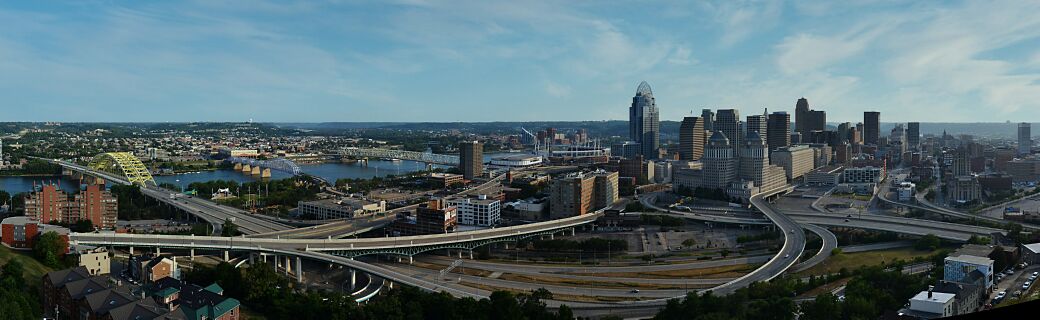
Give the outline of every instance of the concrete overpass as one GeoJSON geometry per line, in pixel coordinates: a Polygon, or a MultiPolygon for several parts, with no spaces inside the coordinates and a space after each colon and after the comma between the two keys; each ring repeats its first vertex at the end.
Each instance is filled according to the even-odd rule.
{"type": "Polygon", "coordinates": [[[935,213],[942,215],[965,219],[975,219],[1003,225],[1010,223],[1016,223],[1021,224],[1024,230],[1031,231],[1040,230],[1040,226],[996,218],[963,212],[937,206],[924,199],[924,194],[918,193],[916,198],[921,205],[896,201],[888,198],[885,191],[878,192],[878,199],[883,202],[893,205],[922,210],[935,213]]]}

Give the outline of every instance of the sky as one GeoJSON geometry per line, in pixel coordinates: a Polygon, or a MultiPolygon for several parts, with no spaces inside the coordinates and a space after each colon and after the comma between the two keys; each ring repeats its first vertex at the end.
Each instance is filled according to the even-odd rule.
{"type": "Polygon", "coordinates": [[[626,120],[630,100],[641,80],[651,84],[663,120],[677,120],[706,108],[738,108],[745,114],[793,110],[798,97],[807,97],[812,108],[827,111],[829,122],[862,121],[863,110],[881,111],[882,121],[963,122],[1039,121],[1040,110],[1040,1],[898,1],[876,0],[816,1],[445,1],[425,0],[375,1],[268,1],[264,0],[110,1],[0,1],[0,121],[245,121],[278,122],[626,120]]]}

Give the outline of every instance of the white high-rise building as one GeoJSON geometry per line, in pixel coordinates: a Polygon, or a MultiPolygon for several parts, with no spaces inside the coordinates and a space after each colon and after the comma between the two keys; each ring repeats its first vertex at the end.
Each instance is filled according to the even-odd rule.
{"type": "Polygon", "coordinates": [[[457,211],[459,224],[487,227],[494,226],[500,222],[501,216],[501,201],[494,199],[488,199],[486,195],[481,195],[476,198],[459,198],[447,200],[448,205],[456,207],[457,211]]]}

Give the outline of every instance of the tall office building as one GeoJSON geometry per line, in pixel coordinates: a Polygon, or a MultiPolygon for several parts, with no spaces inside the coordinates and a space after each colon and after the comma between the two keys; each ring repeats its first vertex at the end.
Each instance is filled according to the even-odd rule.
{"type": "Polygon", "coordinates": [[[809,108],[808,102],[806,98],[802,97],[796,101],[795,118],[795,131],[800,133],[805,131],[808,126],[807,124],[809,108]]]}
{"type": "Polygon", "coordinates": [[[629,119],[630,139],[641,144],[643,156],[649,159],[656,159],[658,155],[658,151],[660,144],[660,140],[659,113],[655,103],[651,88],[647,82],[644,81],[639,84],[636,94],[633,98],[629,113],[630,117],[629,119]]]}
{"type": "Polygon", "coordinates": [[[920,131],[920,122],[908,122],[906,129],[906,140],[908,149],[916,150],[920,150],[920,140],[921,136],[920,131]]]}
{"type": "Polygon", "coordinates": [[[826,130],[826,113],[823,111],[810,109],[807,99],[803,97],[796,102],[795,124],[795,131],[801,133],[803,138],[809,135],[810,132],[815,131],[821,131],[826,130]]]}
{"type": "Polygon", "coordinates": [[[706,140],[706,132],[704,128],[704,122],[702,118],[694,117],[685,117],[680,125],[680,148],[679,152],[680,160],[693,161],[698,160],[702,157],[706,140]]]}
{"type": "Polygon", "coordinates": [[[783,112],[775,112],[770,114],[768,120],[766,138],[767,136],[767,145],[770,150],[777,148],[790,146],[791,144],[790,114],[783,112]]]}
{"type": "Polygon", "coordinates": [[[1018,153],[1021,155],[1030,154],[1033,143],[1031,139],[1031,123],[1023,122],[1018,124],[1018,153]]]}
{"type": "Polygon", "coordinates": [[[730,141],[722,131],[715,131],[708,142],[702,162],[703,164],[701,186],[707,188],[726,189],[729,185],[736,177],[737,171],[736,156],[730,141]]]}
{"type": "Polygon", "coordinates": [[[740,160],[738,173],[738,177],[743,180],[754,182],[754,186],[761,191],[767,191],[776,189],[786,185],[786,173],[784,169],[769,163],[769,151],[760,134],[756,132],[748,132],[744,140],[744,144],[740,149],[740,160]]]}
{"type": "Polygon", "coordinates": [[[850,122],[845,122],[838,125],[837,130],[840,142],[846,142],[846,143],[851,141],[852,132],[854,128],[850,122]]]}
{"type": "Polygon", "coordinates": [[[767,136],[768,130],[768,122],[767,117],[768,113],[765,113],[761,115],[750,115],[746,117],[746,127],[745,125],[746,132],[742,133],[746,136],[753,132],[763,137],[767,136]]]}
{"type": "Polygon", "coordinates": [[[864,144],[871,145],[878,145],[880,136],[880,112],[872,111],[866,111],[864,114],[864,127],[863,134],[864,144]]]}
{"type": "Polygon", "coordinates": [[[710,132],[714,131],[713,123],[714,123],[715,116],[714,112],[710,109],[702,109],[702,113],[701,118],[704,123],[704,127],[706,131],[710,132]]]}
{"type": "Polygon", "coordinates": [[[483,144],[478,141],[466,141],[460,143],[460,150],[459,165],[462,170],[464,178],[470,180],[482,175],[483,171],[483,144]]]}
{"type": "Polygon", "coordinates": [[[589,212],[593,205],[593,195],[595,187],[595,178],[579,173],[551,180],[549,187],[549,191],[550,219],[556,219],[583,215],[589,212]]]}
{"type": "Polygon", "coordinates": [[[740,141],[744,134],[741,129],[741,121],[738,109],[719,109],[716,114],[716,119],[714,125],[714,131],[722,132],[727,139],[730,145],[735,147],[740,145],[740,141]]]}

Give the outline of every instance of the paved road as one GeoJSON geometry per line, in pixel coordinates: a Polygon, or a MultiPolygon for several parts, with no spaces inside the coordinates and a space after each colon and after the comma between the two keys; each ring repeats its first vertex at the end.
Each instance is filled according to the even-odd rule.
{"type": "MultiPolygon", "coordinates": [[[[1005,230],[929,220],[867,214],[861,215],[856,214],[846,215],[822,213],[807,210],[803,211],[783,210],[784,214],[803,224],[813,224],[822,226],[855,228],[895,232],[919,236],[933,234],[948,240],[966,241],[973,235],[988,236],[993,233],[1006,233],[1005,230]]],[[[770,224],[765,219],[724,216],[706,213],[677,211],[658,207],[650,203],[647,198],[653,195],[649,195],[642,198],[644,205],[661,211],[652,213],[679,216],[690,219],[715,223],[748,224],[770,224]]]]}
{"type": "MultiPolygon", "coordinates": [[[[248,234],[268,232],[291,229],[289,226],[257,217],[243,210],[217,204],[205,199],[182,194],[155,186],[147,185],[141,188],[142,193],[159,201],[169,204],[199,217],[215,226],[215,230],[219,229],[226,219],[233,219],[235,224],[242,233],[248,234]]],[[[43,159],[49,162],[60,165],[67,169],[99,177],[111,182],[126,185],[130,183],[123,178],[106,172],[97,171],[91,168],[64,161],[49,159],[43,159]]]]}
{"type": "MultiPolygon", "coordinates": [[[[542,283],[534,283],[514,281],[476,276],[456,274],[451,274],[446,276],[452,282],[462,279],[462,281],[495,287],[531,291],[544,288],[555,294],[572,295],[580,295],[596,297],[630,297],[653,298],[668,298],[685,295],[688,291],[684,289],[671,289],[641,290],[637,293],[632,292],[632,288],[618,287],[577,286],[563,284],[559,285],[542,283]]],[[[445,284],[440,278],[439,271],[421,268],[404,264],[391,263],[385,264],[376,262],[375,265],[406,274],[413,278],[421,279],[432,282],[445,284]]],[[[682,283],[680,278],[676,282],[682,283]]]]}
{"type": "Polygon", "coordinates": [[[792,272],[799,272],[810,268],[820,263],[829,258],[833,249],[837,248],[837,237],[831,232],[825,228],[816,225],[808,224],[804,224],[803,227],[820,236],[822,240],[822,244],[820,249],[813,257],[798,264],[792,268],[792,272]]]}
{"type": "Polygon", "coordinates": [[[86,244],[125,246],[176,248],[191,248],[225,250],[262,251],[277,249],[282,250],[331,251],[349,252],[365,250],[396,249],[443,245],[451,245],[468,242],[498,239],[507,237],[559,230],[570,228],[593,221],[603,214],[599,212],[575,217],[509,227],[487,229],[441,234],[414,236],[378,238],[343,239],[285,239],[230,237],[161,235],[121,234],[113,233],[70,233],[70,241],[86,244]]]}
{"type": "Polygon", "coordinates": [[[773,209],[763,197],[762,193],[751,197],[750,201],[753,206],[757,208],[781,230],[785,236],[783,245],[777,255],[755,270],[744,276],[722,285],[712,288],[713,291],[719,294],[728,294],[740,288],[746,287],[754,282],[768,281],[780,275],[792,266],[804,249],[806,239],[800,223],[773,209]]]}
{"type": "MultiPolygon", "coordinates": [[[[923,197],[927,193],[917,193],[916,198],[919,204],[904,203],[887,198],[887,192],[879,192],[877,198],[881,201],[894,205],[923,210],[944,215],[967,219],[976,219],[995,223],[1004,224],[1013,222],[1002,219],[967,213],[949,209],[933,204],[923,197]]],[[[1025,230],[1040,230],[1040,226],[1029,224],[1020,223],[1025,230]]]]}
{"type": "MultiPolygon", "coordinates": [[[[491,271],[499,271],[515,273],[530,271],[546,274],[580,274],[584,273],[643,272],[666,271],[696,269],[710,268],[735,265],[764,263],[770,259],[773,255],[762,255],[749,257],[670,264],[637,265],[617,266],[559,266],[535,264],[515,264],[470,260],[463,262],[468,266],[491,271]]],[[[439,256],[430,255],[419,259],[443,264],[449,263],[455,259],[439,256]]]]}

